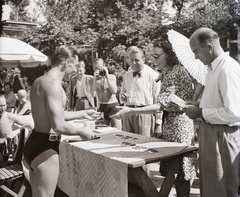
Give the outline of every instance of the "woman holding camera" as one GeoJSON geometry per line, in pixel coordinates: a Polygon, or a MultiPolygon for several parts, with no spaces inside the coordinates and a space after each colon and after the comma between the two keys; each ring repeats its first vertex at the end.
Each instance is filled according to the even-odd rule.
{"type": "Polygon", "coordinates": [[[117,110],[116,106],[120,106],[116,95],[118,90],[116,82],[116,76],[113,74],[109,74],[107,67],[106,67],[103,59],[101,58],[96,58],[93,62],[93,66],[95,81],[95,88],[100,106],[100,111],[103,112],[104,116],[104,123],[110,126],[115,127],[121,131],[122,127],[121,120],[116,119],[112,119],[109,117],[117,112],[117,110]]]}

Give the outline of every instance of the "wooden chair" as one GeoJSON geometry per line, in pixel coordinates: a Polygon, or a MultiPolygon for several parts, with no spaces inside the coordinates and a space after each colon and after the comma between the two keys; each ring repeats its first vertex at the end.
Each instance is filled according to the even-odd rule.
{"type": "Polygon", "coordinates": [[[13,160],[0,165],[0,189],[4,190],[6,192],[5,196],[8,194],[15,197],[22,197],[24,193],[26,188],[25,183],[25,178],[24,173],[22,169],[22,164],[21,164],[23,152],[24,143],[25,133],[25,129],[23,126],[20,131],[19,141],[17,149],[13,157],[13,160]],[[16,193],[13,189],[17,181],[21,182],[20,183],[20,188],[18,192],[16,193]]]}

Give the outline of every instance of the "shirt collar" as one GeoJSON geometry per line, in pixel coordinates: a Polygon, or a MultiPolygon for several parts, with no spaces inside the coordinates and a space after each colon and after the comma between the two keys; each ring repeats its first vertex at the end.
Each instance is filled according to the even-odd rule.
{"type": "Polygon", "coordinates": [[[217,66],[220,62],[220,61],[226,57],[227,56],[229,56],[229,52],[224,52],[226,53],[223,53],[213,60],[209,66],[207,67],[211,70],[209,71],[215,70],[217,66]]]}

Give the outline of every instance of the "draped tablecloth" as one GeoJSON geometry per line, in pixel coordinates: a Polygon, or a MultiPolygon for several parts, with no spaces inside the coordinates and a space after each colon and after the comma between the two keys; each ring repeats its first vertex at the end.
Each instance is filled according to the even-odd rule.
{"type": "MultiPolygon", "coordinates": [[[[164,158],[168,158],[175,155],[196,150],[196,147],[190,147],[183,144],[172,142],[168,142],[154,138],[147,137],[131,133],[114,130],[116,131],[100,134],[100,139],[70,143],[61,141],[60,146],[60,153],[59,157],[60,161],[60,172],[58,185],[61,190],[71,197],[128,197],[128,168],[137,168],[146,164],[159,161],[164,158]]],[[[69,136],[64,136],[62,140],[72,137],[69,136]]]]}

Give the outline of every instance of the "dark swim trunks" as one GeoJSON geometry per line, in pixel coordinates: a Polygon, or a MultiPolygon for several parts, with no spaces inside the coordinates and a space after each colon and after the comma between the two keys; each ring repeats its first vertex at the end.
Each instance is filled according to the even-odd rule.
{"type": "Polygon", "coordinates": [[[31,166],[31,162],[40,154],[47,150],[52,149],[58,153],[59,155],[59,148],[60,138],[59,136],[57,140],[54,139],[54,141],[50,141],[49,138],[50,134],[48,133],[43,133],[33,130],[26,143],[24,147],[24,158],[28,164],[30,166],[31,166]]]}
{"type": "Polygon", "coordinates": [[[119,104],[117,101],[116,103],[106,104],[100,104],[100,111],[104,113],[104,118],[109,121],[111,120],[110,116],[117,113],[119,110],[115,107],[120,105],[119,104]]]}

